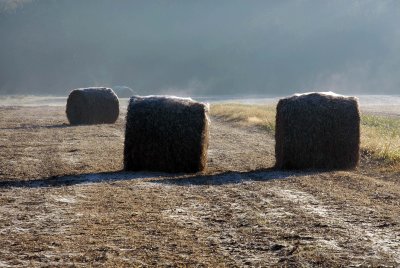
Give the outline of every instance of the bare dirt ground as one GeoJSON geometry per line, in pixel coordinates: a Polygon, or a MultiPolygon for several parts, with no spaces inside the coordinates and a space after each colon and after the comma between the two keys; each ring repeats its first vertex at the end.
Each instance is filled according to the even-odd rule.
{"type": "Polygon", "coordinates": [[[363,156],[360,168],[354,171],[316,172],[281,172],[270,169],[274,163],[274,138],[260,129],[239,127],[212,117],[208,170],[202,174],[121,173],[124,132],[124,115],[113,125],[83,126],[72,127],[67,124],[63,107],[40,107],[0,107],[0,267],[17,266],[147,266],[185,266],[234,267],[253,266],[314,267],[349,266],[400,267],[400,173],[380,168],[382,164],[363,156]]]}

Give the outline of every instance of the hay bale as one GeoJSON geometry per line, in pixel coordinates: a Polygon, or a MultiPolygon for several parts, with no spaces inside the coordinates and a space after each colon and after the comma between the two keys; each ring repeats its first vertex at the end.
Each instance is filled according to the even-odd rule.
{"type": "Polygon", "coordinates": [[[358,103],[358,99],[354,97],[347,97],[335,94],[331,92],[299,94],[290,97],[284,98],[279,101],[277,106],[275,139],[276,139],[275,151],[276,159],[276,167],[283,169],[305,169],[309,168],[328,169],[351,169],[357,166],[359,159],[360,135],[360,116],[358,103]]]}
{"type": "Polygon", "coordinates": [[[206,168],[209,131],[208,106],[202,103],[196,102],[187,98],[181,98],[162,96],[155,96],[141,97],[135,96],[130,98],[126,120],[125,142],[124,151],[124,166],[125,170],[137,171],[140,170],[174,172],[196,172],[204,170],[206,168]]]}
{"type": "Polygon", "coordinates": [[[66,112],[69,122],[74,125],[79,124],[90,124],[113,123],[117,120],[119,113],[119,102],[118,98],[111,88],[103,88],[97,87],[99,88],[85,88],[72,90],[67,101],[66,112]]]}

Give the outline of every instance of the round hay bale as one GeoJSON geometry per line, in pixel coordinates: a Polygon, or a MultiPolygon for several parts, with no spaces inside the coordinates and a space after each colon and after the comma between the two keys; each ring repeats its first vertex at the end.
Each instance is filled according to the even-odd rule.
{"type": "Polygon", "coordinates": [[[125,143],[124,150],[124,166],[125,170],[136,171],[141,170],[171,172],[198,172],[206,169],[209,132],[208,105],[197,102],[187,98],[182,98],[162,96],[155,96],[141,97],[135,96],[130,98],[126,119],[125,143]]]}
{"type": "Polygon", "coordinates": [[[119,98],[129,98],[136,94],[135,93],[134,90],[126,86],[114,86],[113,89],[116,94],[119,98]]]}
{"type": "Polygon", "coordinates": [[[349,169],[354,168],[358,165],[359,159],[360,137],[360,117],[358,99],[354,97],[349,97],[338,95],[330,92],[322,93],[315,93],[299,94],[289,97],[281,99],[278,103],[276,117],[276,130],[275,135],[276,143],[275,147],[276,163],[276,168],[287,169],[307,169],[311,168],[324,169],[349,169]]]}
{"type": "Polygon", "coordinates": [[[67,117],[71,125],[84,124],[91,124],[114,123],[117,119],[119,115],[119,102],[118,98],[111,88],[84,88],[72,90],[68,97],[66,109],[67,117]]]}

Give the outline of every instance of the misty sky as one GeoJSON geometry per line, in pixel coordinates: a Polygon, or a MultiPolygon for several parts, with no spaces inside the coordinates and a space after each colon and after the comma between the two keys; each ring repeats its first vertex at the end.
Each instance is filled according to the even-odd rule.
{"type": "Polygon", "coordinates": [[[149,94],[205,95],[250,94],[284,95],[305,91],[333,91],[346,94],[400,94],[400,1],[378,0],[322,0],[308,1],[264,0],[260,1],[218,0],[163,0],[157,1],[105,0],[0,0],[0,94],[65,94],[76,87],[128,85],[142,95],[149,94]]]}

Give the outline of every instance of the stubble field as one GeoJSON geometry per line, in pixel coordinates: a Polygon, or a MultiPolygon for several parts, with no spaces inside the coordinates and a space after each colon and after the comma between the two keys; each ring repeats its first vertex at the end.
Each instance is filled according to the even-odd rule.
{"type": "Polygon", "coordinates": [[[122,114],[115,125],[68,126],[63,106],[0,106],[0,266],[127,266],[198,266],[202,267],[285,266],[301,267],[320,266],[381,266],[396,267],[400,264],[400,172],[393,161],[389,164],[376,154],[363,150],[360,167],[355,171],[307,172],[284,172],[271,169],[274,164],[274,139],[271,131],[273,125],[258,125],[259,120],[271,120],[258,115],[253,115],[250,124],[223,115],[212,110],[208,170],[200,174],[171,174],[140,172],[122,172],[125,107],[121,108],[122,114]]]}

